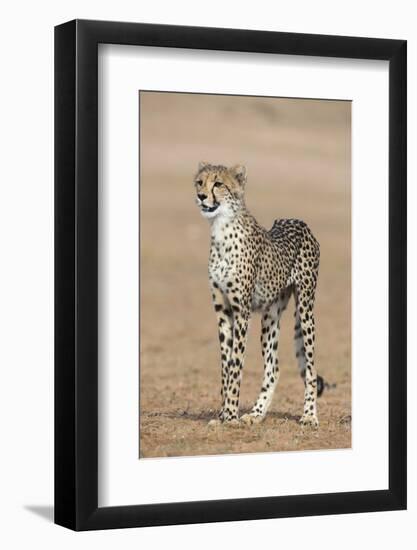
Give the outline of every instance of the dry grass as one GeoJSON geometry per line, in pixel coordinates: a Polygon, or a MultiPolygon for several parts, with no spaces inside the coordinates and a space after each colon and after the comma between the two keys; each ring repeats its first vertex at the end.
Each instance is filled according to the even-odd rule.
{"type": "MultiPolygon", "coordinates": [[[[336,448],[351,447],[350,272],[350,104],[342,102],[241,98],[176,94],[141,93],[141,221],[140,456],[145,457],[336,448]],[[208,429],[207,424],[219,407],[220,373],[216,322],[210,299],[207,277],[209,227],[194,204],[193,175],[200,160],[229,164],[241,162],[248,166],[247,204],[259,221],[269,228],[276,217],[300,217],[310,225],[321,246],[321,263],[316,304],[317,343],[316,362],[321,375],[337,387],[326,392],[319,401],[319,431],[299,428],[298,419],[302,413],[303,385],[298,374],[292,344],[293,329],[292,302],[282,320],[280,351],[281,378],[269,413],[263,424],[248,427],[208,429]]],[[[241,411],[249,410],[261,387],[262,367],[259,340],[259,318],[255,316],[251,324],[241,396],[241,411]]]]}

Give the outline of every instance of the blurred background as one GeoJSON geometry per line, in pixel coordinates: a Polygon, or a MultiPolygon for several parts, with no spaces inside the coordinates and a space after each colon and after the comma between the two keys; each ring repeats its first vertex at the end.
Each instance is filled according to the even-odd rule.
{"type": "MultiPolygon", "coordinates": [[[[157,92],[140,92],[140,214],[141,244],[140,425],[140,457],[188,455],[351,447],[351,332],[351,103],[346,101],[269,98],[157,92]],[[293,348],[293,301],[281,320],[280,357],[281,376],[269,414],[262,425],[235,429],[224,427],[214,431],[206,429],[208,420],[214,416],[220,405],[220,368],[216,320],[211,303],[207,273],[210,234],[209,225],[196,208],[193,181],[200,160],[223,165],[244,164],[248,171],[246,203],[253,215],[268,229],[276,218],[300,218],[307,222],[321,245],[321,261],[316,301],[316,361],[318,372],[336,388],[328,390],[319,401],[320,431],[301,430],[297,422],[302,413],[303,385],[298,373],[293,348]]],[[[263,367],[259,343],[260,321],[256,315],[251,324],[241,392],[241,410],[251,408],[261,387],[263,367]]]]}

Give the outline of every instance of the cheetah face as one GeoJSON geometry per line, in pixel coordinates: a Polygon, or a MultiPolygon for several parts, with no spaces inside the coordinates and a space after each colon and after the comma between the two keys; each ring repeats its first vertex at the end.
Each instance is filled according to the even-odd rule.
{"type": "Polygon", "coordinates": [[[196,200],[197,204],[200,208],[202,215],[207,218],[213,218],[220,215],[229,215],[235,211],[243,201],[244,191],[244,187],[246,180],[246,169],[241,166],[236,166],[229,168],[222,166],[217,166],[206,163],[200,163],[198,172],[194,180],[196,192],[196,200]]]}

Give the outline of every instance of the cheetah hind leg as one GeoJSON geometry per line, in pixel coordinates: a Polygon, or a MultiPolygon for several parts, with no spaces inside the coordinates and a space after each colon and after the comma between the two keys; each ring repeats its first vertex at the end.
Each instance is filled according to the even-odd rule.
{"type": "MultiPolygon", "coordinates": [[[[301,329],[300,319],[299,314],[297,308],[294,313],[295,318],[294,335],[294,342],[295,354],[297,359],[299,371],[300,375],[305,383],[306,370],[306,362],[304,345],[303,336],[301,329]]],[[[317,397],[321,396],[326,386],[326,384],[322,376],[317,374],[317,397]]]]}
{"type": "Polygon", "coordinates": [[[300,373],[304,381],[305,393],[303,414],[299,421],[302,426],[310,426],[314,428],[318,428],[319,424],[317,416],[316,401],[317,397],[322,393],[324,385],[322,377],[318,376],[315,369],[314,360],[315,324],[313,311],[314,299],[314,294],[306,292],[296,293],[295,331],[294,338],[295,350],[300,373]],[[301,309],[300,306],[301,301],[308,305],[301,309]]]}
{"type": "Polygon", "coordinates": [[[250,425],[262,422],[271,403],[273,397],[274,391],[279,379],[278,350],[280,323],[280,318],[283,312],[286,308],[291,294],[291,290],[287,289],[280,294],[280,298],[263,314],[261,322],[261,344],[262,354],[264,361],[264,376],[261,391],[255,404],[249,413],[243,415],[240,420],[244,423],[250,425]]]}

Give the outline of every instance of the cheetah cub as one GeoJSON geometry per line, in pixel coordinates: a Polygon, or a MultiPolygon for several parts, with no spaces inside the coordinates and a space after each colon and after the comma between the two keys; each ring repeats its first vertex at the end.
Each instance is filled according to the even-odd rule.
{"type": "Polygon", "coordinates": [[[318,427],[316,401],[324,386],[323,379],[317,375],[314,362],[315,324],[313,310],[319,263],[319,245],[306,224],[302,221],[294,219],[277,219],[270,230],[263,228],[246,208],[244,195],[247,178],[245,167],[238,165],[231,168],[207,163],[200,163],[194,182],[197,196],[197,203],[203,216],[208,219],[211,227],[211,243],[209,259],[209,277],[214,307],[217,317],[221,356],[221,393],[222,405],[217,419],[209,424],[225,423],[238,424],[239,397],[247,334],[251,312],[259,311],[261,315],[261,343],[264,362],[264,374],[260,394],[250,412],[241,417],[240,421],[249,424],[261,422],[270,405],[279,378],[278,349],[280,318],[292,294],[295,298],[295,349],[300,373],[305,383],[304,410],[300,424],[318,427]]]}

